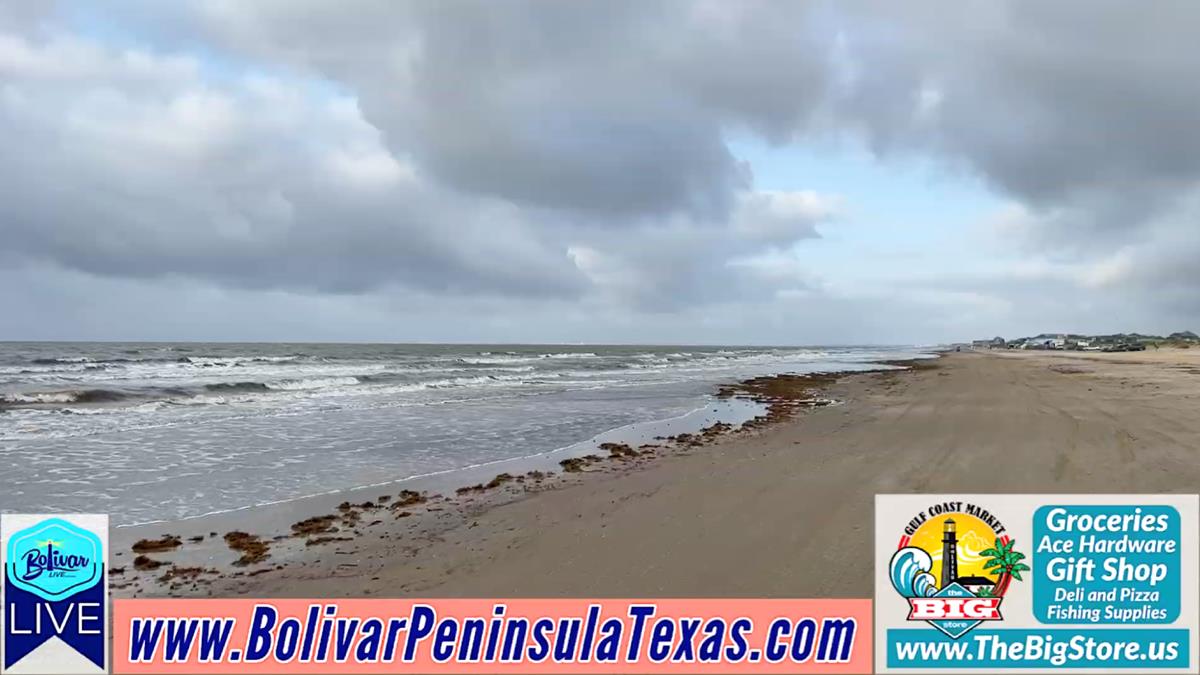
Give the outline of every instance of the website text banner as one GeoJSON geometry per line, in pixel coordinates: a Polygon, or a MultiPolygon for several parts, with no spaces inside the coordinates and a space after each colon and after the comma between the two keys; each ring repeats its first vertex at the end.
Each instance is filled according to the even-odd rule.
{"type": "Polygon", "coordinates": [[[833,673],[866,673],[871,671],[871,600],[719,599],[464,599],[406,600],[354,599],[211,600],[127,599],[113,602],[114,673],[833,673]]]}
{"type": "Polygon", "coordinates": [[[876,502],[875,644],[877,672],[949,672],[1198,673],[1197,644],[1200,619],[1200,559],[1197,538],[1200,527],[1200,495],[1050,495],[942,494],[938,495],[877,495],[876,502]]]}

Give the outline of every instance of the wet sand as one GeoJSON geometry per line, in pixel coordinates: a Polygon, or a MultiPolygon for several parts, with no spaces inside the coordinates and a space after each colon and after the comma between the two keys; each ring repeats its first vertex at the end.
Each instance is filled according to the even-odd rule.
{"type": "MultiPolygon", "coordinates": [[[[170,566],[150,572],[127,571],[117,595],[234,595],[295,597],[610,596],[709,596],[865,597],[871,593],[873,495],[883,492],[1197,492],[1200,479],[1200,351],[1163,350],[1128,354],[1081,354],[1013,352],[956,353],[912,370],[844,376],[819,388],[841,405],[805,407],[775,424],[759,424],[747,432],[722,433],[696,445],[680,442],[644,455],[598,461],[541,481],[506,481],[492,489],[415,503],[408,518],[380,504],[358,510],[354,523],[337,522],[330,541],[307,547],[305,538],[284,537],[269,559],[229,572],[227,547],[220,537],[182,545],[164,557],[185,567],[225,550],[209,578],[155,581],[170,566]]],[[[113,561],[117,568],[132,558],[129,552],[113,561]]]]}
{"type": "MultiPolygon", "coordinates": [[[[286,582],[298,574],[308,578],[337,578],[377,569],[398,556],[418,557],[423,549],[456,529],[474,527],[473,517],[492,508],[547,491],[564,489],[615,474],[625,474],[720,442],[725,436],[750,434],[814,408],[837,404],[820,390],[837,378],[829,374],[783,374],[721,385],[704,407],[674,418],[637,423],[608,431],[560,450],[411,479],[393,481],[184,520],[115,528],[112,534],[114,551],[113,591],[116,596],[219,596],[245,593],[268,586],[272,578],[286,582]]],[[[877,364],[873,370],[896,369],[895,365],[877,364]]]]}

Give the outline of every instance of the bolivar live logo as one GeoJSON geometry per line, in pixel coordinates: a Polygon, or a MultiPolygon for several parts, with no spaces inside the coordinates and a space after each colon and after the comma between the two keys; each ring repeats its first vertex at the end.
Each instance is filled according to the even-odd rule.
{"type": "Polygon", "coordinates": [[[977,505],[946,501],[919,513],[910,521],[889,564],[889,577],[895,590],[909,602],[910,610],[908,620],[925,622],[956,641],[984,622],[1002,621],[1001,604],[1012,581],[1022,581],[1021,573],[1030,569],[1024,562],[1025,555],[1013,549],[1015,543],[997,518],[977,505]]]}
{"type": "Polygon", "coordinates": [[[4,649],[3,672],[103,672],[107,670],[106,610],[107,600],[105,555],[107,520],[106,516],[71,516],[53,517],[5,515],[3,519],[4,551],[4,649]]]}

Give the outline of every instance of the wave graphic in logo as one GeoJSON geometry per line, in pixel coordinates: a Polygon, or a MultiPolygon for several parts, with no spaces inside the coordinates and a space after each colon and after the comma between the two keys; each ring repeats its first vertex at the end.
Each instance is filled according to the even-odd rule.
{"type": "Polygon", "coordinates": [[[933,596],[937,591],[936,580],[930,572],[932,565],[932,559],[929,553],[920,548],[912,547],[906,547],[898,550],[891,559],[889,569],[889,576],[893,586],[901,596],[907,598],[933,596]]]}

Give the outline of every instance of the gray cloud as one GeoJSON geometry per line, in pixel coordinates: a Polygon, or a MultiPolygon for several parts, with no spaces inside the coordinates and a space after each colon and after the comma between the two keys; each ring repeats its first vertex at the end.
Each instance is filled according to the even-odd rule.
{"type": "MultiPolygon", "coordinates": [[[[834,195],[763,191],[729,145],[741,135],[779,146],[842,138],[860,139],[879,156],[919,157],[974,176],[1022,210],[1022,226],[1007,245],[1043,262],[1056,290],[1043,304],[1078,302],[1079,293],[1100,292],[1196,317],[1194,264],[1200,257],[1194,226],[1200,181],[1200,101],[1192,73],[1200,60],[1191,30],[1200,12],[1192,3],[1164,2],[1149,8],[1106,2],[907,3],[659,2],[352,2],[209,2],[117,4],[106,14],[118,37],[96,38],[72,24],[70,11],[0,8],[0,261],[11,269],[64,269],[110,279],[165,280],[270,292],[487,301],[497,315],[565,304],[612,317],[696,312],[749,298],[790,298],[826,313],[839,299],[787,257],[791,247],[818,234],[843,208],[834,195]]],[[[1027,297],[1027,278],[1017,272],[971,289],[972,297],[913,291],[911,304],[931,318],[906,320],[931,332],[964,305],[980,308],[980,324],[1027,297]]],[[[889,287],[862,302],[904,315],[889,287]]]]}
{"type": "Polygon", "coordinates": [[[784,141],[822,99],[827,75],[821,37],[806,28],[809,21],[805,8],[768,3],[670,2],[463,2],[363,3],[351,17],[324,4],[271,3],[199,4],[188,19],[205,38],[243,52],[306,68],[354,88],[367,120],[381,130],[394,153],[413,156],[438,180],[464,191],[492,195],[524,204],[596,215],[609,225],[682,212],[701,220],[727,219],[737,192],[749,187],[750,176],[725,147],[724,131],[742,124],[784,141]]]}
{"type": "MultiPolygon", "coordinates": [[[[668,30],[674,15],[664,9],[647,14],[640,5],[565,5],[530,15],[483,3],[474,12],[437,5],[366,4],[351,17],[318,3],[310,15],[291,3],[257,5],[208,3],[180,15],[178,6],[127,5],[116,15],[151,32],[155,43],[219,45],[249,64],[236,67],[178,51],[107,45],[76,36],[62,27],[4,33],[0,61],[9,86],[0,104],[6,179],[0,189],[10,262],[27,257],[98,275],[138,278],[191,277],[240,288],[356,293],[396,286],[427,292],[505,296],[601,298],[662,311],[753,290],[727,259],[816,236],[815,225],[833,214],[822,194],[754,193],[748,168],[737,163],[723,141],[719,91],[734,84],[729,70],[701,76],[737,35],[697,52],[703,41],[668,30]],[[155,33],[143,14],[161,11],[167,30],[155,33]],[[613,45],[634,37],[642,42],[618,50],[613,45]]],[[[694,21],[716,25],[720,18],[695,9],[694,21]]]]}
{"type": "Polygon", "coordinates": [[[463,203],[457,196],[421,181],[412,168],[388,155],[350,101],[315,101],[273,79],[244,80],[216,90],[200,79],[196,62],[135,53],[110,53],[64,39],[42,43],[7,39],[7,94],[0,101],[0,122],[5,128],[3,179],[0,183],[0,207],[7,257],[32,256],[96,274],[128,277],[193,276],[250,288],[288,287],[346,293],[397,283],[432,291],[571,296],[580,292],[583,278],[569,263],[562,247],[522,220],[521,215],[504,203],[463,203]]]}
{"type": "Polygon", "coordinates": [[[1073,209],[1062,226],[1077,233],[1085,229],[1128,229],[1171,207],[1181,192],[1193,189],[1200,174],[1200,137],[1190,131],[1200,110],[1192,72],[1200,59],[1192,28],[1200,18],[1200,8],[1193,3],[1165,2],[1150,8],[1115,2],[1013,2],[997,3],[926,2],[893,7],[861,2],[842,19],[857,80],[838,102],[837,113],[859,120],[876,150],[930,152],[969,167],[1002,191],[1038,209],[1073,209]],[[923,93],[928,108],[920,110],[923,93]]]}
{"type": "Polygon", "coordinates": [[[902,7],[875,3],[533,2],[369,3],[351,18],[325,9],[303,12],[293,3],[203,6],[197,13],[210,39],[308,67],[356,88],[367,116],[399,153],[413,153],[439,179],[466,190],[540,205],[631,215],[674,211],[723,216],[746,178],[724,146],[724,132],[748,128],[779,144],[844,129],[860,131],[878,152],[930,153],[977,172],[1001,191],[1040,209],[1077,208],[1070,225],[1121,227],[1172,205],[1176,194],[1193,186],[1200,171],[1200,138],[1189,132],[1200,107],[1191,75],[1198,58],[1192,28],[1200,17],[1200,8],[1185,2],[1158,3],[1154,12],[1117,2],[910,3],[902,7]]]}

